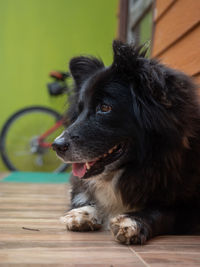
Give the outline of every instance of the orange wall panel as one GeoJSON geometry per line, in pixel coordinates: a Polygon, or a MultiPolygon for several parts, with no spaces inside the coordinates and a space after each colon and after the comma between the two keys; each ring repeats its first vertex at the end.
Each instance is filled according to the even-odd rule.
{"type": "Polygon", "coordinates": [[[155,20],[158,20],[163,14],[176,0],[156,0],[156,9],[155,16],[155,20]]]}
{"type": "MultiPolygon", "coordinates": [[[[199,22],[200,18],[200,0],[191,0],[193,1],[185,0],[180,0],[175,2],[163,16],[156,24],[155,30],[155,34],[153,50],[153,56],[158,56],[166,49],[193,27],[199,22]]],[[[162,2],[162,6],[165,1],[161,0],[157,0],[156,10],[162,2]]]]}
{"type": "Polygon", "coordinates": [[[200,23],[197,27],[186,36],[174,45],[167,50],[160,56],[159,57],[163,63],[165,63],[171,66],[171,67],[179,69],[185,72],[190,75],[193,75],[199,72],[200,68],[200,23]]]}

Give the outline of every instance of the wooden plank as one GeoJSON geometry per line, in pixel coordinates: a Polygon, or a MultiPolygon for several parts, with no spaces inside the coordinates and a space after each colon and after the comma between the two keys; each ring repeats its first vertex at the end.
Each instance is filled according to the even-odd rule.
{"type": "Polygon", "coordinates": [[[0,231],[3,230],[5,231],[8,230],[10,231],[12,229],[16,234],[17,232],[17,231],[22,229],[22,227],[35,228],[42,230],[40,229],[52,229],[52,228],[56,229],[60,229],[64,230],[65,228],[65,226],[59,222],[58,218],[40,219],[42,218],[0,218],[0,231]]]}
{"type": "Polygon", "coordinates": [[[10,265],[15,266],[39,266],[80,266],[112,266],[120,266],[129,267],[133,266],[144,267],[143,262],[127,247],[116,243],[109,232],[76,233],[67,231],[65,226],[59,222],[59,217],[64,214],[69,203],[69,194],[66,193],[68,188],[64,185],[32,184],[22,184],[2,183],[0,187],[0,266],[6,266],[10,265]]]}
{"type": "Polygon", "coordinates": [[[15,211],[17,210],[11,211],[13,210],[1,210],[0,214],[0,218],[35,218],[59,218],[62,214],[62,212],[61,211],[53,210],[50,208],[50,209],[46,211],[36,210],[28,210],[24,211],[20,210],[15,211]]]}
{"type": "Polygon", "coordinates": [[[36,203],[40,203],[45,202],[48,204],[59,203],[64,203],[66,202],[66,198],[55,195],[55,196],[52,200],[52,196],[50,195],[43,195],[43,196],[35,194],[28,194],[27,196],[24,194],[21,195],[17,194],[13,194],[13,195],[9,197],[9,195],[7,194],[2,193],[1,195],[2,199],[2,203],[11,203],[16,201],[16,203],[23,203],[21,204],[30,203],[36,201],[36,203]],[[24,203],[23,201],[25,195],[26,196],[26,200],[24,203]],[[37,200],[34,199],[38,198],[37,199],[37,200]]]}
{"type": "MultiPolygon", "coordinates": [[[[65,241],[96,241],[111,241],[115,242],[112,237],[110,233],[111,232],[71,232],[66,230],[64,224],[62,229],[56,229],[54,232],[48,231],[49,230],[44,228],[40,231],[27,231],[20,228],[19,227],[18,231],[10,229],[4,231],[0,233],[0,241],[26,241],[30,240],[37,241],[43,240],[41,241],[52,241],[56,242],[65,241]]],[[[35,228],[37,228],[37,224],[36,223],[35,228]]]]}
{"type": "Polygon", "coordinates": [[[69,188],[69,185],[67,184],[36,184],[18,183],[14,183],[4,182],[0,184],[0,192],[5,192],[12,193],[17,192],[21,194],[25,193],[26,194],[28,195],[30,193],[34,194],[35,193],[43,195],[43,194],[47,194],[54,195],[54,194],[63,195],[63,197],[69,188]]]}
{"type": "Polygon", "coordinates": [[[57,266],[72,266],[81,267],[92,266],[103,267],[107,266],[120,267],[129,267],[134,266],[138,267],[151,266],[182,266],[187,265],[191,267],[200,264],[198,259],[200,252],[200,236],[163,236],[152,239],[144,246],[125,246],[115,242],[109,231],[86,232],[73,232],[67,231],[65,225],[59,223],[59,216],[65,213],[65,205],[69,204],[65,189],[60,196],[56,187],[61,185],[46,185],[35,185],[29,184],[22,187],[28,191],[23,191],[20,184],[15,184],[9,183],[0,188],[0,262],[0,266],[16,266],[20,267],[31,266],[57,266]],[[44,187],[52,189],[51,194],[44,187]],[[41,189],[40,194],[36,190],[41,189]]]}
{"type": "MultiPolygon", "coordinates": [[[[19,194],[18,192],[14,192],[13,194],[12,192],[12,198],[23,198],[25,195],[27,199],[31,199],[35,200],[37,197],[39,200],[52,199],[57,199],[61,200],[66,199],[66,196],[56,194],[52,196],[52,194],[45,194],[47,193],[42,194],[38,194],[36,193],[32,194],[31,192],[23,193],[19,194]]],[[[8,193],[1,193],[1,197],[4,198],[10,197],[8,193]]]]}
{"type": "Polygon", "coordinates": [[[138,254],[146,261],[149,266],[158,267],[162,266],[163,267],[167,267],[172,266],[177,267],[188,266],[192,267],[193,266],[200,266],[200,253],[187,253],[185,252],[179,253],[175,251],[171,253],[170,252],[166,253],[163,253],[159,251],[155,253],[142,253],[138,254]]]}
{"type": "Polygon", "coordinates": [[[26,203],[1,203],[0,206],[0,214],[2,210],[13,210],[11,211],[20,210],[35,210],[40,211],[51,210],[49,209],[53,210],[62,211],[68,208],[66,203],[62,204],[62,203],[57,204],[53,203],[52,204],[46,203],[47,204],[35,203],[30,204],[25,202],[26,203]]]}
{"type": "MultiPolygon", "coordinates": [[[[57,264],[47,264],[43,263],[41,264],[37,263],[33,264],[21,264],[23,263],[8,264],[4,263],[6,264],[1,264],[1,267],[32,267],[48,267],[52,266],[61,267],[92,267],[95,265],[89,264],[73,264],[67,263],[61,264],[55,263],[57,264]]],[[[113,265],[97,264],[94,266],[99,267],[109,267],[111,266],[116,267],[120,267],[122,266],[117,264],[113,265]]],[[[133,265],[131,264],[126,265],[122,267],[133,267],[133,265]]]]}
{"type": "Polygon", "coordinates": [[[187,38],[185,38],[181,40],[162,54],[159,58],[160,58],[162,62],[172,67],[173,68],[179,69],[192,76],[193,75],[198,72],[199,72],[200,66],[200,35],[200,23],[195,29],[188,34],[187,38]]]}
{"type": "Polygon", "coordinates": [[[149,245],[145,247],[141,246],[134,246],[133,248],[136,252],[141,253],[157,253],[158,251],[161,253],[187,253],[198,254],[200,253],[200,249],[199,244],[193,245],[195,244],[188,245],[190,244],[178,244],[174,243],[174,245],[168,246],[170,245],[163,244],[162,246],[160,245],[149,245]]]}
{"type": "Polygon", "coordinates": [[[131,246],[131,248],[135,252],[150,266],[163,266],[161,267],[175,266],[179,267],[186,266],[199,266],[200,262],[200,236],[161,236],[153,239],[145,246],[131,246]]]}
{"type": "MultiPolygon", "coordinates": [[[[73,240],[69,241],[60,241],[59,244],[58,242],[56,247],[59,248],[75,248],[82,247],[90,249],[91,248],[98,247],[100,248],[105,247],[120,248],[122,247],[119,243],[107,240],[106,245],[104,241],[93,241],[89,240],[88,242],[86,241],[81,241],[73,242],[73,240]]],[[[8,242],[6,241],[1,243],[4,249],[10,249],[25,248],[44,247],[55,247],[55,241],[34,241],[30,240],[28,241],[22,241],[24,242],[16,241],[12,241],[8,242]]]]}
{"type": "Polygon", "coordinates": [[[157,21],[166,11],[171,5],[172,7],[173,2],[174,4],[176,0],[156,0],[155,16],[155,21],[157,21]]]}
{"type": "Polygon", "coordinates": [[[115,264],[118,264],[118,266],[125,266],[130,265],[140,267],[145,266],[137,257],[132,254],[132,252],[125,247],[117,248],[112,248],[108,247],[104,248],[90,248],[88,256],[88,248],[81,247],[77,248],[40,248],[35,248],[27,249],[29,248],[17,249],[5,249],[0,251],[0,257],[2,263],[31,263],[38,263],[61,264],[78,264],[93,264],[93,266],[98,266],[95,264],[102,264],[102,252],[103,254],[103,260],[104,266],[109,265],[108,264],[116,266],[115,264]]]}
{"type": "MultiPolygon", "coordinates": [[[[176,1],[172,8],[171,7],[167,13],[156,23],[154,39],[153,56],[157,56],[161,54],[168,47],[187,32],[199,22],[200,18],[200,1],[194,1],[182,0],[180,1],[176,1]]],[[[160,2],[166,2],[164,1],[158,1],[158,6],[160,2]]],[[[189,36],[184,37],[189,39],[189,36]]],[[[197,47],[200,43],[196,44],[197,47]]]]}
{"type": "MultiPolygon", "coordinates": [[[[23,193],[19,194],[18,192],[13,192],[12,194],[12,198],[24,198],[22,197],[26,196],[26,198],[35,200],[37,198],[40,200],[50,199],[48,198],[52,199],[52,195],[48,194],[44,193],[46,194],[39,194],[30,192],[28,193],[23,193]]],[[[55,194],[54,197],[55,199],[64,200],[67,198],[63,195],[55,194]]],[[[10,197],[8,193],[1,193],[1,197],[4,198],[10,197]]],[[[67,196],[67,191],[66,194],[67,196]]]]}
{"type": "Polygon", "coordinates": [[[175,252],[178,251],[182,252],[186,250],[191,252],[200,252],[200,236],[171,236],[167,235],[169,236],[159,236],[155,238],[154,238],[149,242],[148,242],[146,246],[130,246],[137,252],[143,252],[147,253],[160,251],[162,252],[166,250],[167,251],[175,252]]]}

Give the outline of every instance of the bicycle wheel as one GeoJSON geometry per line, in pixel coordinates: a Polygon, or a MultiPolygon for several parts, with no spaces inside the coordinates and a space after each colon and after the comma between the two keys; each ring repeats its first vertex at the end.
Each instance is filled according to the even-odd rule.
{"type": "MultiPolygon", "coordinates": [[[[49,129],[60,119],[61,119],[61,115],[55,111],[49,108],[38,106],[31,107],[25,108],[19,111],[14,114],[8,119],[3,127],[0,137],[0,149],[3,161],[9,170],[16,171],[25,171],[48,172],[62,172],[66,170],[69,164],[64,164],[59,161],[61,160],[57,158],[55,153],[52,149],[45,147],[46,148],[37,147],[37,138],[44,133],[49,129]]],[[[63,125],[44,140],[51,143],[64,129],[63,125]]]]}

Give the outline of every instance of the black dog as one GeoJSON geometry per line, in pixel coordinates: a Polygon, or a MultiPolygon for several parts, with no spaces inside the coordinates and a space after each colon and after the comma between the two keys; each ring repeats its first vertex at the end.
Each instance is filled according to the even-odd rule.
{"type": "Polygon", "coordinates": [[[142,243],[156,235],[198,233],[200,228],[200,112],[195,85],[189,77],[182,73],[171,69],[152,59],[145,58],[145,52],[140,48],[138,49],[115,40],[113,44],[114,56],[114,63],[109,67],[105,67],[100,60],[90,57],[81,57],[73,58],[70,63],[70,68],[75,84],[75,97],[70,111],[71,125],[54,142],[53,147],[59,156],[66,162],[72,163],[73,175],[71,179],[72,186],[71,199],[71,210],[61,219],[71,231],[81,231],[96,230],[103,226],[109,226],[116,240],[126,244],[142,243]]]}

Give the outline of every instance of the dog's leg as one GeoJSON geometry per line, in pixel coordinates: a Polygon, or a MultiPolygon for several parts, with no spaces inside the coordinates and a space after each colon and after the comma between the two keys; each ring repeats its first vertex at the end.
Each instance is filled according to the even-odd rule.
{"type": "Polygon", "coordinates": [[[97,213],[95,206],[92,206],[88,205],[86,206],[85,206],[77,208],[71,210],[64,216],[60,218],[60,221],[65,224],[66,224],[67,229],[73,231],[93,231],[97,230],[101,228],[101,221],[99,221],[97,213]]]}
{"type": "Polygon", "coordinates": [[[157,235],[169,234],[173,232],[175,217],[173,213],[168,211],[151,210],[147,209],[149,210],[145,210],[138,212],[127,214],[119,215],[111,219],[110,224],[110,228],[112,233],[117,241],[121,243],[128,244],[143,244],[149,239],[157,235]]]}
{"type": "Polygon", "coordinates": [[[101,228],[101,217],[97,212],[95,203],[92,197],[92,195],[87,192],[87,188],[81,180],[76,178],[77,177],[72,176],[71,179],[71,184],[72,188],[71,193],[71,207],[69,211],[62,217],[61,216],[60,220],[62,223],[66,224],[67,229],[73,231],[92,231],[97,230],[101,228]]]}

